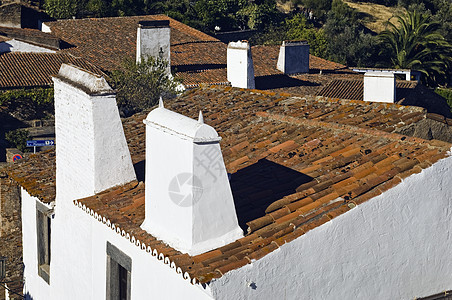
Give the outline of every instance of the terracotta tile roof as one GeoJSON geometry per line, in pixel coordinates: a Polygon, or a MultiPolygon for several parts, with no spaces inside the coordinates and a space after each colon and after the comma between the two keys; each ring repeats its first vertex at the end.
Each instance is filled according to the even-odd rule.
{"type": "Polygon", "coordinates": [[[12,52],[10,53],[0,54],[0,88],[18,88],[27,87],[48,86],[53,84],[51,77],[52,75],[56,75],[62,63],[70,63],[79,66],[88,70],[99,74],[103,74],[97,67],[82,59],[74,56],[68,53],[20,53],[12,52]]]}
{"type": "Polygon", "coordinates": [[[44,39],[56,40],[59,41],[59,39],[53,35],[48,33],[46,33],[36,29],[24,28],[20,28],[4,27],[0,26],[0,35],[14,38],[27,37],[38,37],[44,39]]]}
{"type": "MultiPolygon", "coordinates": [[[[318,93],[318,95],[333,98],[353,100],[363,100],[363,95],[364,85],[363,80],[343,80],[337,79],[333,80],[318,93]]],[[[404,98],[408,92],[407,90],[412,89],[417,86],[418,83],[415,81],[397,81],[396,84],[397,93],[396,91],[397,102],[404,98]]]]}
{"type": "MultiPolygon", "coordinates": [[[[255,77],[273,75],[277,74],[281,74],[281,72],[275,68],[278,60],[280,46],[252,46],[252,54],[254,63],[255,73],[255,77]]],[[[314,72],[318,72],[320,70],[326,70],[331,71],[340,70],[346,68],[344,65],[340,64],[330,61],[311,55],[309,65],[310,69],[314,72]]]]}
{"type": "MultiPolygon", "coordinates": [[[[182,79],[184,85],[190,88],[204,84],[227,84],[226,65],[226,53],[227,45],[212,37],[163,15],[155,15],[151,16],[145,16],[91,19],[61,20],[46,23],[51,29],[53,34],[73,46],[65,51],[86,59],[95,64],[105,71],[111,71],[119,67],[122,59],[127,57],[131,58],[136,55],[136,30],[138,21],[169,19],[171,29],[171,64],[178,77],[182,79]]],[[[331,80],[329,75],[308,74],[296,76],[292,76],[295,80],[283,75],[276,68],[277,59],[279,54],[279,46],[253,46],[252,52],[258,89],[268,89],[280,85],[287,88],[296,83],[299,91],[291,90],[291,92],[304,93],[314,91],[308,87],[316,86],[315,92],[325,83],[331,80]],[[273,82],[269,86],[268,81],[273,82]],[[266,78],[258,77],[271,76],[266,78]]],[[[310,55],[310,67],[315,74],[321,70],[332,72],[343,70],[345,66],[310,55]]]]}
{"type": "MultiPolygon", "coordinates": [[[[152,20],[169,20],[171,29],[171,46],[176,48],[172,49],[171,58],[173,65],[186,64],[187,57],[184,51],[188,51],[193,53],[193,43],[205,42],[222,43],[218,40],[212,37],[175,20],[163,15],[151,15],[147,16],[118,17],[112,18],[96,18],[69,20],[61,20],[46,23],[51,29],[53,34],[75,47],[64,50],[77,56],[84,57],[104,70],[111,71],[119,67],[123,59],[128,57],[132,58],[136,56],[137,25],[139,21],[152,20]],[[189,46],[180,47],[185,44],[189,46]],[[175,51],[183,53],[176,53],[175,51]]],[[[207,52],[198,53],[198,59],[207,54],[207,52]]]]}
{"type": "Polygon", "coordinates": [[[0,42],[8,41],[12,39],[5,36],[0,35],[0,42]]]}
{"type": "MultiPolygon", "coordinates": [[[[291,95],[231,88],[210,87],[188,91],[184,96],[166,104],[168,108],[196,118],[199,108],[203,110],[205,122],[213,126],[223,138],[221,145],[228,172],[232,173],[231,182],[239,223],[246,231],[246,236],[226,246],[193,257],[179,252],[143,231],[140,226],[144,218],[144,183],[132,182],[124,186],[111,189],[88,198],[73,202],[82,209],[144,250],[157,257],[188,279],[199,282],[207,282],[264,256],[316,227],[321,225],[398,184],[409,175],[419,172],[447,155],[451,144],[434,140],[430,141],[389,133],[402,122],[413,122],[426,116],[422,109],[390,104],[368,103],[360,101],[338,101],[316,97],[295,97],[291,95]]],[[[53,151],[35,155],[33,159],[17,161],[8,173],[32,194],[46,201],[53,201],[54,194],[54,169],[46,167],[54,163],[53,151]]],[[[143,169],[145,134],[142,113],[124,120],[123,124],[133,161],[137,170],[143,169]]]]}
{"type": "MultiPolygon", "coordinates": [[[[445,99],[415,81],[396,81],[396,103],[406,105],[418,106],[426,108],[429,113],[434,113],[443,115],[450,118],[452,115],[445,99]]],[[[363,94],[364,84],[362,78],[359,80],[351,80],[337,79],[333,80],[321,89],[316,95],[327,97],[354,100],[363,100],[363,94]]]]}

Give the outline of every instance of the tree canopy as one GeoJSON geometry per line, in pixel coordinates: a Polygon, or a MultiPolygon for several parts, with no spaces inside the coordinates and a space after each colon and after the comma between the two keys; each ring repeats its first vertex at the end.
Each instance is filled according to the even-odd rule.
{"type": "Polygon", "coordinates": [[[380,38],[383,44],[382,57],[387,58],[391,67],[396,68],[417,70],[423,74],[423,81],[429,85],[433,85],[445,82],[448,74],[452,66],[452,47],[440,33],[441,24],[432,20],[430,16],[412,9],[404,15],[397,16],[397,25],[393,23],[389,23],[390,29],[385,31],[380,34],[380,38]]]}
{"type": "Polygon", "coordinates": [[[178,94],[178,81],[173,79],[171,74],[168,71],[168,62],[160,58],[148,57],[142,59],[141,63],[136,63],[133,59],[128,59],[123,62],[122,68],[112,72],[111,77],[111,84],[117,91],[117,101],[120,112],[123,116],[128,116],[144,109],[149,108],[157,104],[159,97],[171,96],[178,94]]]}

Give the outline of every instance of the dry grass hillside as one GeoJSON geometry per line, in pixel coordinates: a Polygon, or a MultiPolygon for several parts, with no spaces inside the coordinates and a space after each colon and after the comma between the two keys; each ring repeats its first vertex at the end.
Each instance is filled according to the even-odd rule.
{"type": "Polygon", "coordinates": [[[386,29],[386,25],[388,21],[395,22],[395,16],[404,10],[401,8],[387,7],[382,5],[369,3],[359,2],[352,2],[343,0],[346,4],[355,9],[359,12],[363,14],[363,24],[371,30],[378,33],[386,29]]]}

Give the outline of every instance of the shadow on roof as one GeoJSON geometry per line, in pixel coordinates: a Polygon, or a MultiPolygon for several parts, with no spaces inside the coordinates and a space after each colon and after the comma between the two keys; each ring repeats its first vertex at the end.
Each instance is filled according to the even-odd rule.
{"type": "Polygon", "coordinates": [[[226,69],[228,65],[224,64],[192,64],[188,65],[181,65],[173,66],[172,68],[174,72],[194,72],[212,69],[226,69]]]}
{"type": "Polygon", "coordinates": [[[262,158],[256,163],[242,169],[231,175],[230,183],[234,199],[239,225],[246,233],[247,227],[246,223],[257,218],[265,215],[266,208],[272,203],[286,196],[296,192],[296,188],[302,184],[312,181],[314,178],[289,168],[262,158]]]}
{"type": "Polygon", "coordinates": [[[282,74],[277,74],[279,75],[261,76],[255,77],[255,83],[256,89],[264,90],[282,88],[302,86],[319,86],[320,84],[312,82],[302,80],[295,78],[282,74]]]}
{"type": "Polygon", "coordinates": [[[140,183],[140,181],[144,182],[145,180],[145,160],[143,160],[133,164],[134,169],[136,174],[137,179],[140,183]]]}

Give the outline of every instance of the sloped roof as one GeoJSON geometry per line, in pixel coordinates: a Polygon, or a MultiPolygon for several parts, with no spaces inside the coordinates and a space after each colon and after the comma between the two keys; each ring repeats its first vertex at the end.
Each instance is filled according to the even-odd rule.
{"type": "MultiPolygon", "coordinates": [[[[134,58],[136,54],[136,43],[137,25],[139,21],[150,20],[169,20],[171,31],[171,66],[186,87],[192,88],[204,84],[228,84],[226,69],[227,57],[226,58],[227,45],[217,39],[192,28],[164,15],[143,16],[90,19],[62,20],[45,23],[50,27],[53,34],[73,46],[65,51],[87,59],[105,71],[111,71],[119,67],[123,58],[134,58]]],[[[319,89],[325,82],[329,82],[332,78],[329,74],[319,75],[320,70],[332,73],[340,70],[343,79],[345,66],[310,55],[310,67],[315,74],[310,74],[291,76],[285,76],[276,67],[279,51],[279,46],[253,46],[252,51],[257,88],[264,89],[275,86],[290,87],[296,86],[298,93],[304,94],[319,89]],[[273,81],[269,86],[268,81],[273,81]]],[[[347,74],[357,74],[347,70],[347,74]]]]}
{"type": "Polygon", "coordinates": [[[224,46],[220,41],[212,37],[164,15],[150,15],[146,16],[137,16],[102,18],[70,19],[44,23],[51,28],[52,34],[73,46],[63,51],[72,53],[77,56],[84,57],[101,68],[106,71],[111,71],[118,68],[124,58],[135,58],[136,53],[137,29],[139,21],[160,20],[169,20],[171,29],[171,46],[176,48],[171,50],[171,62],[173,66],[182,65],[187,63],[187,58],[184,52],[188,51],[197,56],[195,57],[189,56],[190,59],[195,61],[200,59],[205,63],[210,61],[207,56],[211,53],[215,54],[216,45],[209,45],[211,50],[200,52],[204,43],[217,43],[224,46]],[[200,46],[194,45],[198,43],[202,44],[200,46]]]}
{"type": "MultiPolygon", "coordinates": [[[[452,114],[446,101],[447,100],[415,81],[396,81],[396,103],[406,105],[417,106],[426,108],[429,113],[441,114],[451,119],[452,114]]],[[[334,79],[320,90],[317,95],[326,97],[342,99],[357,100],[363,100],[364,83],[362,79],[360,80],[334,79]]]]}
{"type": "Polygon", "coordinates": [[[76,57],[69,53],[26,53],[12,52],[0,54],[0,88],[20,88],[25,87],[48,86],[53,84],[51,77],[58,74],[58,71],[62,63],[68,63],[73,64],[97,74],[104,74],[100,69],[83,59],[76,57]]]}
{"type": "Polygon", "coordinates": [[[45,33],[36,29],[22,28],[0,27],[0,39],[5,38],[9,40],[14,39],[25,42],[42,47],[53,50],[60,50],[60,39],[48,33],[45,33]]]}
{"type": "MultiPolygon", "coordinates": [[[[208,87],[187,92],[180,98],[165,104],[167,108],[195,118],[202,108],[205,122],[215,128],[223,139],[221,145],[227,169],[231,176],[231,185],[239,221],[246,233],[244,237],[228,245],[193,257],[173,249],[141,229],[140,225],[144,219],[144,182],[134,182],[108,190],[91,197],[73,201],[82,209],[144,250],[149,252],[174,268],[187,279],[198,282],[207,282],[264,256],[312,229],[325,223],[398,184],[406,177],[419,172],[446,156],[452,144],[433,140],[429,141],[397,134],[389,133],[402,124],[409,124],[425,118],[425,111],[415,107],[357,101],[340,101],[319,97],[295,97],[291,95],[232,88],[208,87]]],[[[54,151],[48,151],[17,162],[7,172],[30,193],[45,202],[53,201],[55,194],[54,151]]],[[[138,173],[138,180],[143,180],[143,167],[145,156],[145,137],[143,120],[147,114],[141,113],[124,120],[123,125],[133,162],[138,173]]]]}

